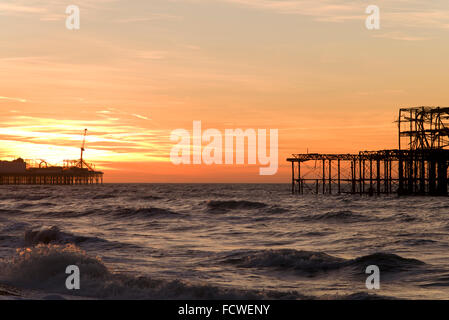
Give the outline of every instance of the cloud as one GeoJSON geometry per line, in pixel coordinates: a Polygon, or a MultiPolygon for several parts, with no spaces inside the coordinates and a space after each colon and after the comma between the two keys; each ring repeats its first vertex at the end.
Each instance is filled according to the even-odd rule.
{"type": "MultiPolygon", "coordinates": [[[[430,3],[422,0],[379,0],[374,3],[370,3],[365,0],[177,0],[177,2],[198,3],[228,3],[234,5],[248,7],[261,10],[268,10],[282,14],[291,14],[308,16],[317,21],[338,22],[364,20],[367,16],[364,9],[370,4],[377,4],[381,10],[382,26],[402,27],[413,28],[417,27],[449,29],[449,6],[447,0],[434,0],[430,3]]],[[[62,9],[67,5],[56,0],[12,0],[0,3],[0,15],[41,15],[40,19],[46,21],[60,20],[64,17],[62,9]]],[[[77,0],[76,4],[84,9],[85,14],[92,13],[91,18],[98,18],[97,11],[116,10],[118,7],[111,7],[112,3],[128,4],[123,0],[77,0]]],[[[170,13],[150,13],[144,16],[139,13],[113,19],[119,23],[134,23],[164,20],[179,20],[183,17],[170,13]]]]}
{"type": "Polygon", "coordinates": [[[152,21],[169,20],[179,20],[182,18],[179,16],[170,14],[160,13],[153,13],[151,14],[145,15],[144,17],[140,16],[136,17],[129,17],[118,19],[117,18],[116,22],[121,23],[133,23],[148,22],[152,21]]]}
{"type": "Polygon", "coordinates": [[[364,14],[364,10],[366,6],[361,5],[361,1],[324,0],[319,1],[313,0],[217,0],[235,4],[247,6],[259,9],[271,10],[283,14],[295,14],[314,17],[318,20],[325,21],[341,21],[359,19],[366,17],[364,14]]]}
{"type": "Polygon", "coordinates": [[[17,4],[16,2],[12,3],[8,3],[0,3],[0,15],[11,14],[34,14],[39,13],[46,12],[46,9],[42,7],[32,6],[24,4],[17,4]]]}
{"type": "MultiPolygon", "coordinates": [[[[86,138],[86,156],[90,161],[106,163],[117,162],[169,161],[169,154],[172,144],[169,139],[169,131],[151,129],[140,127],[130,120],[103,118],[69,120],[30,115],[25,116],[15,114],[3,119],[0,128],[0,154],[16,155],[25,158],[45,159],[51,163],[57,163],[68,158],[76,159],[79,155],[79,146],[83,138],[83,129],[88,127],[88,134],[86,138]]],[[[129,114],[134,117],[149,118],[136,114],[129,114]]]]}
{"type": "Polygon", "coordinates": [[[10,97],[0,96],[0,100],[5,100],[18,102],[22,103],[26,103],[27,101],[26,99],[18,98],[14,98],[10,97]]]}
{"type": "Polygon", "coordinates": [[[145,120],[149,120],[150,119],[146,117],[138,114],[131,114],[137,118],[145,120]]]}
{"type": "Polygon", "coordinates": [[[382,33],[374,34],[373,37],[380,38],[390,39],[394,40],[411,41],[423,41],[432,39],[431,37],[421,36],[416,36],[408,35],[402,32],[388,32],[386,33],[382,33]]]}
{"type": "MultiPolygon", "coordinates": [[[[364,0],[214,0],[217,2],[226,2],[231,4],[249,7],[256,9],[270,10],[277,13],[284,14],[292,14],[312,17],[315,21],[341,22],[355,20],[362,20],[366,19],[365,9],[370,3],[364,0]]],[[[379,0],[375,4],[379,6],[381,15],[381,25],[385,27],[430,28],[449,29],[449,6],[447,0],[434,0],[430,3],[426,1],[414,0],[405,1],[403,0],[379,0]]],[[[192,0],[195,1],[206,1],[204,0],[192,0]]]]}
{"type": "Polygon", "coordinates": [[[151,120],[146,116],[134,113],[130,113],[120,110],[116,108],[108,108],[105,110],[100,110],[95,112],[103,116],[121,115],[130,116],[145,120],[151,120]]]}
{"type": "MultiPolygon", "coordinates": [[[[0,16],[16,16],[39,15],[41,21],[55,21],[65,17],[65,8],[72,3],[56,0],[3,0],[0,4],[0,16]]],[[[85,12],[96,10],[107,10],[108,8],[107,4],[116,2],[120,2],[120,0],[76,0],[74,4],[85,9],[85,12]]]]}

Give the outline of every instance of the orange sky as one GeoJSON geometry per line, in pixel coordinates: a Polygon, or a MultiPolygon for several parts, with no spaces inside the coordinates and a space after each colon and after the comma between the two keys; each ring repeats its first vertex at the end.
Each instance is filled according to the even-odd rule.
{"type": "Polygon", "coordinates": [[[289,182],[290,171],[285,159],[293,152],[330,152],[341,153],[396,147],[397,139],[394,121],[399,107],[426,105],[448,106],[447,77],[449,70],[449,3],[445,1],[373,1],[381,8],[381,30],[367,30],[364,25],[366,1],[358,0],[185,0],[171,1],[77,0],[72,2],[81,8],[81,30],[70,31],[65,28],[65,1],[35,0],[2,0],[0,6],[0,158],[9,159],[19,156],[31,159],[45,159],[53,163],[78,158],[83,129],[88,128],[85,159],[105,171],[105,182],[289,182]],[[192,130],[193,120],[201,120],[204,128],[279,129],[279,172],[273,176],[258,176],[259,166],[230,165],[172,165],[168,155],[174,143],[169,140],[171,131],[178,128],[192,130]]]}

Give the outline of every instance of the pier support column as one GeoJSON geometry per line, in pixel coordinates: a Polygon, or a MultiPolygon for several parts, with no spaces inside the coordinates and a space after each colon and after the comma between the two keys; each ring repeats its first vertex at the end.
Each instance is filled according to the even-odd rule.
{"type": "Polygon", "coordinates": [[[337,168],[338,174],[338,193],[341,194],[341,180],[340,165],[340,159],[338,159],[338,170],[337,168]]]}
{"type": "Polygon", "coordinates": [[[356,168],[356,164],[355,160],[351,160],[351,179],[352,183],[351,184],[351,193],[354,194],[355,194],[356,188],[356,171],[355,166],[356,168]]]}
{"type": "Polygon", "coordinates": [[[291,185],[292,190],[292,194],[295,194],[295,178],[294,167],[294,163],[293,161],[291,162],[292,166],[292,174],[291,172],[292,180],[292,187],[291,185]]]}
{"type": "Polygon", "coordinates": [[[436,164],[434,159],[430,159],[432,160],[428,161],[428,166],[429,174],[428,172],[429,182],[429,194],[434,195],[436,194],[436,164]]]}
{"type": "Polygon", "coordinates": [[[402,157],[399,157],[398,166],[398,177],[399,181],[398,194],[400,195],[404,194],[404,177],[403,172],[404,174],[403,162],[402,157]]]}
{"type": "Polygon", "coordinates": [[[325,193],[326,180],[325,173],[325,160],[322,160],[322,167],[323,165],[322,172],[322,184],[323,182],[322,191],[324,195],[325,193]]]}
{"type": "Polygon", "coordinates": [[[377,195],[380,195],[381,190],[380,185],[381,178],[380,167],[380,161],[378,158],[376,161],[376,174],[377,172],[376,183],[377,195]]]}
{"type": "Polygon", "coordinates": [[[423,157],[420,160],[419,164],[420,164],[420,192],[423,196],[426,192],[425,187],[425,161],[423,157]]]}
{"type": "Polygon", "coordinates": [[[372,195],[373,195],[374,190],[373,189],[373,161],[371,157],[369,161],[370,163],[370,168],[369,166],[370,176],[370,185],[369,194],[372,195]]]}

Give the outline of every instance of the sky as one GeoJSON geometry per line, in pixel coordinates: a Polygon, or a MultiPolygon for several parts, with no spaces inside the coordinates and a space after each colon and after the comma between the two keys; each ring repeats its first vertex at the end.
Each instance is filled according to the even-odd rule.
{"type": "Polygon", "coordinates": [[[78,159],[84,128],[88,129],[84,158],[105,172],[105,182],[290,182],[290,168],[285,159],[293,153],[348,153],[397,147],[397,129],[395,122],[400,107],[424,106],[449,106],[447,83],[449,70],[449,3],[445,0],[368,0],[38,0],[0,0],[0,159],[44,159],[55,165],[66,159],[78,159]],[[201,121],[204,130],[212,128],[224,133],[224,129],[278,129],[279,149],[279,171],[273,176],[259,176],[259,165],[175,165],[170,160],[170,151],[176,142],[170,140],[171,131],[178,129],[192,130],[193,121],[201,121]],[[77,5],[80,9],[80,30],[68,30],[65,25],[68,5],[77,5]],[[380,30],[368,30],[365,26],[368,5],[377,5],[380,9],[380,30]]]}

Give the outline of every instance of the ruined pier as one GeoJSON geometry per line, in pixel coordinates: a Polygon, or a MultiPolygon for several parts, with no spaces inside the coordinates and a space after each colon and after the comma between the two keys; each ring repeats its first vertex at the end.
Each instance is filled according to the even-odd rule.
{"type": "Polygon", "coordinates": [[[449,150],[445,148],[449,147],[449,108],[431,107],[417,107],[399,109],[398,128],[398,149],[371,151],[361,151],[356,154],[294,154],[286,160],[292,163],[292,194],[312,193],[321,194],[343,193],[376,195],[385,194],[412,195],[427,195],[444,196],[448,195],[448,178],[449,150]],[[407,147],[401,150],[404,140],[407,147]]]}

